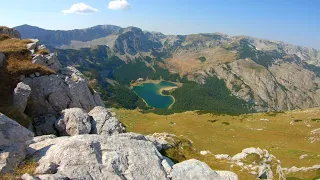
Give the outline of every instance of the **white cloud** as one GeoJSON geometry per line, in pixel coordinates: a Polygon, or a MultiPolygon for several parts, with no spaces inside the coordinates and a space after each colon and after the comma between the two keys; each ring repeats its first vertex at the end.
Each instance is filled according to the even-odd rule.
{"type": "Polygon", "coordinates": [[[130,5],[127,0],[113,0],[109,2],[108,8],[114,10],[126,10],[130,9],[130,5]]]}
{"type": "Polygon", "coordinates": [[[98,12],[98,9],[94,8],[83,3],[79,3],[77,4],[73,4],[70,9],[66,10],[62,10],[62,13],[69,14],[73,13],[80,14],[88,14],[96,12],[98,12]]]}

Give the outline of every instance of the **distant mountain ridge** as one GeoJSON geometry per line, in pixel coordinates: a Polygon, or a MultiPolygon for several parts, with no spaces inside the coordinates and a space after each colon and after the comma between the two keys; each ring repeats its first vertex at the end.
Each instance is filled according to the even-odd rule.
{"type": "Polygon", "coordinates": [[[66,30],[46,30],[35,26],[25,25],[21,25],[13,28],[15,29],[22,33],[22,38],[36,38],[40,39],[43,43],[53,46],[60,46],[64,44],[67,44],[71,42],[71,40],[88,41],[107,36],[120,29],[120,27],[111,25],[100,25],[89,28],[84,29],[66,30]]]}
{"type": "MultiPolygon", "coordinates": [[[[280,111],[301,108],[320,107],[320,51],[313,48],[309,48],[287,44],[283,42],[260,39],[246,36],[231,36],[220,33],[208,33],[184,35],[165,35],[161,33],[144,31],[136,27],[121,28],[117,26],[96,26],[88,29],[65,31],[48,31],[38,28],[24,25],[16,28],[24,38],[37,38],[46,45],[56,48],[56,52],[61,55],[60,59],[65,59],[63,63],[82,66],[88,68],[93,66],[97,69],[104,64],[107,54],[109,59],[115,56],[125,62],[125,64],[117,62],[115,67],[109,70],[115,71],[119,67],[127,67],[139,60],[139,68],[145,65],[146,72],[153,71],[160,67],[171,73],[177,73],[182,78],[202,84],[206,84],[211,77],[215,76],[224,81],[231,93],[241,99],[253,105],[256,111],[280,111]],[[94,54],[94,58],[88,57],[85,52],[90,52],[94,54]],[[102,49],[105,53],[99,53],[102,49]],[[97,47],[102,45],[105,47],[97,47]]],[[[132,72],[135,76],[120,77],[128,82],[135,80],[137,73],[132,72]]],[[[151,78],[150,74],[145,73],[142,78],[151,78]]],[[[125,71],[120,76],[126,76],[125,71]]],[[[109,73],[100,71],[104,75],[109,73]]]]}

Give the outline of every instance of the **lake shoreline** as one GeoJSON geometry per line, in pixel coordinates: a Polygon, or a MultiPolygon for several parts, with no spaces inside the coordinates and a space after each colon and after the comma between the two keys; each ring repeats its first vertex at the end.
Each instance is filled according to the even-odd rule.
{"type": "Polygon", "coordinates": [[[183,84],[179,82],[176,82],[164,80],[163,79],[157,80],[152,80],[146,79],[148,80],[140,81],[136,81],[130,84],[130,89],[131,89],[135,86],[140,86],[147,83],[151,83],[158,84],[162,82],[162,81],[167,82],[169,82],[173,84],[177,85],[177,87],[181,87],[183,84]]]}
{"type": "MultiPolygon", "coordinates": [[[[163,80],[159,79],[161,80],[148,80],[135,82],[130,84],[130,89],[134,89],[132,88],[139,86],[143,86],[145,84],[150,84],[148,83],[155,84],[160,84],[162,82],[168,82],[173,84],[177,86],[174,86],[170,87],[170,86],[161,88],[157,91],[157,95],[158,94],[162,96],[167,96],[171,97],[172,101],[172,102],[168,107],[167,109],[173,108],[172,107],[176,101],[174,97],[175,96],[163,94],[163,91],[172,91],[182,86],[182,83],[176,82],[167,81],[163,80]]],[[[156,108],[154,107],[149,105],[146,100],[142,97],[136,92],[134,91],[137,95],[138,96],[145,102],[148,107],[149,107],[156,108]]]]}
{"type": "Polygon", "coordinates": [[[179,87],[177,86],[175,87],[168,87],[162,88],[159,90],[159,94],[163,96],[170,96],[173,100],[173,101],[168,108],[168,109],[172,109],[171,108],[174,104],[176,100],[175,100],[174,96],[170,95],[167,95],[163,94],[163,91],[173,91],[179,87]]]}

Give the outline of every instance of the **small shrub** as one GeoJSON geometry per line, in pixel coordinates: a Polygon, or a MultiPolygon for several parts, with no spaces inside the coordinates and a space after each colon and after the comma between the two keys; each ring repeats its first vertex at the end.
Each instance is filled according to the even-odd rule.
{"type": "Polygon", "coordinates": [[[216,120],[208,120],[208,122],[214,123],[218,121],[219,120],[214,119],[216,120]]]}
{"type": "Polygon", "coordinates": [[[294,123],[301,122],[304,120],[296,119],[292,121],[296,122],[294,123]]]}
{"type": "Polygon", "coordinates": [[[316,122],[320,122],[320,118],[319,118],[310,119],[313,121],[316,122]]]}
{"type": "Polygon", "coordinates": [[[206,61],[206,58],[202,56],[202,57],[197,58],[203,63],[206,61]]]}
{"type": "Polygon", "coordinates": [[[230,123],[228,122],[222,122],[223,125],[230,125],[230,123]]]}

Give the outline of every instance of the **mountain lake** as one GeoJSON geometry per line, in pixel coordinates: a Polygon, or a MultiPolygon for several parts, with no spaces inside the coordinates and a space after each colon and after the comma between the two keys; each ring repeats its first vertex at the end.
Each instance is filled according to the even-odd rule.
{"type": "Polygon", "coordinates": [[[140,97],[150,106],[156,108],[168,108],[174,103],[174,99],[172,96],[168,95],[163,95],[162,92],[164,90],[170,90],[170,89],[178,87],[176,84],[166,81],[161,81],[157,83],[144,83],[140,85],[136,86],[133,86],[132,90],[140,97]]]}

